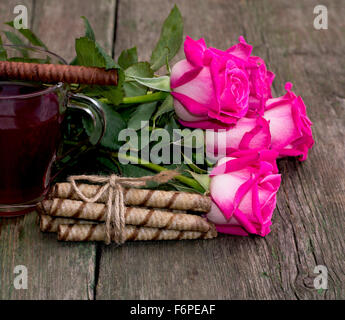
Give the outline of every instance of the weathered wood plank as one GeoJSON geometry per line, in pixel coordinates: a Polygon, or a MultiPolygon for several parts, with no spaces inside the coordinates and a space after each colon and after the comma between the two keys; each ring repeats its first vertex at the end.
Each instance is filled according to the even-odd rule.
{"type": "Polygon", "coordinates": [[[81,16],[87,17],[95,32],[97,41],[110,53],[112,52],[115,16],[115,0],[87,1],[83,0],[65,1],[61,1],[55,2],[43,0],[36,0],[35,9],[36,9],[35,16],[40,18],[34,21],[34,28],[37,32],[39,36],[47,45],[52,51],[60,55],[68,61],[74,58],[75,54],[74,45],[75,47],[75,39],[84,35],[84,24],[81,16]]]}
{"type": "MultiPolygon", "coordinates": [[[[32,213],[24,217],[13,219],[0,219],[0,299],[94,299],[95,270],[96,262],[96,244],[72,244],[58,243],[54,235],[41,233],[35,222],[37,213],[32,213]],[[13,281],[15,276],[13,272],[15,265],[25,265],[28,270],[28,290],[14,290],[13,281]]],[[[96,5],[94,1],[72,1],[65,0],[56,2],[36,0],[34,10],[29,9],[34,16],[33,29],[46,43],[50,49],[69,59],[73,57],[74,38],[84,34],[81,15],[87,16],[95,27],[95,31],[102,44],[111,52],[114,26],[115,1],[98,1],[96,5]]],[[[2,0],[1,6],[6,6],[2,0]]],[[[15,1],[5,1],[10,4],[15,1]]],[[[6,21],[10,19],[6,15],[6,21]]]]}
{"type": "Polygon", "coordinates": [[[343,17],[345,13],[340,1],[323,1],[329,10],[329,30],[317,31],[313,29],[315,1],[243,1],[234,3],[224,0],[208,1],[194,0],[188,1],[131,0],[120,2],[115,51],[117,57],[123,49],[136,45],[141,59],[148,59],[159,34],[161,23],[176,1],[185,19],[185,33],[195,38],[205,37],[209,45],[224,49],[240,35],[244,35],[250,43],[254,43],[254,53],[263,57],[276,74],[275,91],[281,95],[285,81],[293,81],[297,93],[302,95],[309,108],[308,113],[313,121],[316,144],[307,161],[302,164],[294,160],[281,160],[279,166],[284,179],[278,197],[278,206],[273,219],[273,232],[264,239],[255,237],[243,238],[226,236],[210,241],[155,243],[128,243],[121,247],[103,247],[100,263],[98,284],[96,289],[97,299],[131,299],[135,298],[152,299],[211,299],[215,298],[274,299],[304,299],[345,298],[344,261],[344,212],[345,202],[344,141],[345,125],[344,120],[345,74],[341,67],[344,63],[345,42],[343,17]],[[328,291],[318,291],[313,287],[314,267],[320,264],[325,265],[329,272],[328,291]]]}
{"type": "Polygon", "coordinates": [[[308,108],[308,113],[314,124],[314,133],[316,144],[308,160],[302,164],[292,160],[281,161],[279,166],[283,176],[283,182],[279,198],[276,222],[281,219],[282,223],[278,224],[280,232],[276,232],[266,240],[273,249],[279,242],[277,260],[282,278],[282,286],[285,292],[300,299],[337,298],[345,298],[344,251],[345,244],[344,235],[345,223],[344,214],[345,202],[344,187],[345,175],[344,168],[345,162],[344,158],[345,110],[341,104],[345,93],[344,81],[345,73],[338,68],[345,63],[343,54],[345,47],[343,18],[345,9],[341,1],[324,1],[329,11],[329,29],[320,31],[313,29],[315,1],[291,2],[277,2],[261,1],[248,3],[242,12],[246,12],[251,19],[243,19],[248,41],[259,39],[258,53],[267,56],[270,65],[278,75],[275,84],[276,92],[283,94],[284,81],[293,81],[296,92],[302,95],[308,108]],[[313,287],[314,269],[315,265],[325,265],[328,269],[329,275],[328,290],[319,292],[313,287]]]}
{"type": "MultiPolygon", "coordinates": [[[[238,8],[237,4],[230,5],[228,1],[216,1],[214,7],[209,0],[195,0],[181,1],[165,0],[161,1],[157,0],[150,0],[136,1],[131,0],[127,1],[120,1],[118,12],[119,18],[117,28],[115,52],[115,58],[119,56],[122,50],[136,46],[141,60],[149,61],[151,53],[158,39],[164,19],[167,17],[175,2],[178,6],[184,19],[184,34],[196,39],[203,37],[210,46],[214,46],[217,44],[220,49],[225,49],[229,43],[233,43],[237,38],[239,34],[243,34],[243,30],[239,17],[234,14],[238,8]],[[226,42],[224,37],[213,37],[216,35],[227,35],[226,42]],[[228,20],[227,13],[231,14],[232,18],[228,20]]],[[[183,50],[180,50],[179,54],[175,57],[174,62],[183,58],[183,50]]]]}
{"type": "Polygon", "coordinates": [[[32,16],[32,12],[33,4],[34,0],[26,0],[20,1],[20,3],[17,2],[19,1],[12,0],[8,0],[6,1],[1,1],[0,4],[0,19],[1,29],[2,31],[4,27],[3,23],[10,21],[11,21],[19,14],[14,14],[13,11],[15,7],[16,6],[20,4],[26,6],[28,9],[28,20],[29,28],[32,27],[31,25],[33,14],[32,16]]]}
{"type": "Polygon", "coordinates": [[[37,215],[33,212],[21,218],[4,219],[0,219],[0,240],[1,244],[0,251],[0,299],[93,299],[94,272],[95,262],[95,246],[92,244],[85,245],[79,244],[62,244],[57,242],[55,235],[49,235],[41,233],[36,222],[37,215]],[[15,277],[14,270],[16,265],[22,265],[26,267],[28,271],[28,288],[25,290],[16,290],[13,282],[15,277]]]}
{"type": "MultiPolygon", "coordinates": [[[[25,5],[28,10],[28,27],[31,28],[32,26],[33,16],[32,12],[34,0],[27,0],[21,1],[19,4],[17,1],[13,0],[9,0],[5,1],[1,1],[0,4],[0,30],[12,31],[14,30],[10,27],[4,24],[5,23],[9,21],[11,21],[19,14],[14,14],[13,12],[15,7],[20,4],[21,5],[25,5]]],[[[3,43],[10,43],[7,39],[4,34],[1,35],[3,43]]]]}
{"type": "MultiPolygon", "coordinates": [[[[158,243],[129,243],[121,247],[102,247],[98,282],[96,290],[96,298],[172,298],[248,298],[316,299],[345,297],[344,256],[344,211],[345,203],[344,154],[345,73],[341,68],[344,64],[344,9],[340,1],[325,1],[329,11],[329,30],[319,31],[312,29],[314,1],[244,1],[231,4],[224,0],[211,1],[177,1],[185,20],[185,33],[195,38],[204,36],[209,44],[224,49],[242,33],[254,46],[254,52],[266,59],[277,76],[275,87],[277,93],[282,95],[284,82],[291,81],[295,83],[296,92],[302,95],[309,108],[308,113],[314,122],[314,134],[317,143],[306,163],[301,164],[293,160],[282,160],[279,164],[283,177],[272,233],[266,238],[241,238],[224,236],[212,241],[189,241],[158,243]],[[329,289],[318,293],[313,286],[313,269],[318,264],[324,264],[329,270],[329,289]]],[[[58,244],[54,236],[41,234],[35,224],[35,215],[31,214],[23,218],[0,221],[0,298],[94,298],[95,246],[88,244],[58,244]],[[13,286],[13,267],[20,264],[27,265],[29,273],[29,290],[15,290],[13,286]]],[[[138,44],[140,57],[147,60],[159,34],[161,23],[173,5],[173,1],[150,0],[120,2],[116,55],[123,49],[138,44]]],[[[56,29],[66,30],[68,45],[63,32],[50,32],[53,25],[34,21],[35,31],[58,53],[69,59],[73,57],[73,40],[76,35],[70,36],[70,30],[79,30],[77,34],[82,34],[82,20],[75,18],[79,25],[56,18],[54,8],[64,15],[89,17],[99,38],[109,29],[99,27],[96,8],[90,6],[92,12],[81,12],[89,5],[85,2],[68,11],[73,2],[59,1],[66,11],[45,0],[35,18],[43,16],[46,22],[56,21],[56,29]]],[[[0,6],[0,21],[10,20],[14,15],[3,16],[3,11],[14,1],[1,1],[0,6]]]]}

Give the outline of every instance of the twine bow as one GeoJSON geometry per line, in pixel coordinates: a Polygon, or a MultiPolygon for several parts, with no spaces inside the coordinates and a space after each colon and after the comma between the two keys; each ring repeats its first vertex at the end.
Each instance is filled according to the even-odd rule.
{"type": "Polygon", "coordinates": [[[146,176],[137,178],[125,177],[121,177],[114,174],[109,176],[82,175],[74,176],[70,176],[68,179],[77,195],[84,201],[90,203],[97,202],[103,194],[107,193],[106,212],[106,217],[105,221],[106,229],[106,244],[109,244],[113,241],[118,244],[122,244],[126,241],[125,228],[125,214],[126,210],[123,192],[123,187],[132,187],[136,188],[145,186],[148,181],[153,181],[159,183],[166,183],[180,173],[173,170],[167,170],[153,176],[146,176]],[[89,198],[84,195],[75,182],[80,180],[84,180],[91,183],[103,184],[98,191],[93,197],[89,198]]]}

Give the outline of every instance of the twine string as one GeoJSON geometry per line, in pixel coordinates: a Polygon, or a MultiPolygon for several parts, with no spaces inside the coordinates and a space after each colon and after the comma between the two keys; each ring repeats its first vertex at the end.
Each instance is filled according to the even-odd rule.
{"type": "Polygon", "coordinates": [[[105,243],[109,244],[113,241],[118,244],[122,244],[126,241],[125,228],[125,211],[126,213],[125,201],[123,191],[123,187],[132,187],[136,188],[145,186],[148,181],[154,181],[160,183],[166,183],[180,173],[173,170],[167,170],[152,176],[146,176],[137,178],[127,177],[121,177],[114,174],[109,176],[84,175],[70,176],[68,179],[71,184],[74,191],[84,202],[91,203],[97,202],[104,194],[107,194],[106,209],[106,219],[105,223],[106,229],[106,238],[105,243]],[[85,196],[77,185],[76,181],[80,181],[81,179],[90,183],[94,183],[102,185],[96,194],[92,197],[85,196]]]}

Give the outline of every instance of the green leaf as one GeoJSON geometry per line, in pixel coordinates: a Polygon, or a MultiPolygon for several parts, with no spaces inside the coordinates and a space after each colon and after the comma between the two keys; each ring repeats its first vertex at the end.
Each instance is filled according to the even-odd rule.
{"type": "Polygon", "coordinates": [[[128,128],[131,128],[135,130],[139,130],[141,127],[141,121],[149,121],[156,108],[157,102],[150,102],[152,103],[147,103],[139,105],[132,116],[129,120],[128,124],[128,128]]]}
{"type": "Polygon", "coordinates": [[[170,92],[171,91],[170,84],[170,77],[166,76],[164,76],[153,78],[147,78],[136,76],[129,76],[128,74],[128,79],[133,80],[147,87],[157,90],[166,92],[170,92]]]}
{"type": "Polygon", "coordinates": [[[114,110],[111,106],[107,105],[106,104],[104,109],[106,117],[107,125],[107,126],[105,134],[100,143],[103,147],[113,150],[117,151],[118,149],[123,143],[118,141],[119,132],[124,129],[126,128],[126,124],[123,120],[120,114],[115,111],[114,110]]]}
{"type": "Polygon", "coordinates": [[[155,175],[153,174],[155,173],[146,168],[141,167],[137,165],[129,164],[123,164],[119,163],[122,173],[123,176],[130,177],[139,177],[151,175],[155,175]]]}
{"type": "Polygon", "coordinates": [[[79,65],[87,66],[91,66],[103,68],[107,69],[120,68],[111,57],[94,41],[86,37],[83,37],[76,39],[75,47],[77,55],[77,60],[79,65]]]}
{"type": "MultiPolygon", "coordinates": [[[[122,108],[120,112],[122,117],[127,124],[129,120],[134,112],[135,112],[137,105],[127,105],[123,108],[122,108]]],[[[116,109],[119,110],[121,109],[116,109]]]]}
{"type": "MultiPolygon", "coordinates": [[[[100,145],[116,152],[123,143],[118,141],[118,136],[120,131],[126,128],[126,124],[119,113],[114,110],[110,105],[103,103],[98,100],[101,104],[106,118],[106,131],[100,143],[100,145]]],[[[82,121],[85,129],[88,135],[90,136],[92,132],[93,128],[91,120],[87,117],[83,117],[82,121]]]]}
{"type": "Polygon", "coordinates": [[[170,138],[171,136],[173,141],[174,139],[173,140],[174,137],[174,133],[173,135],[174,129],[179,129],[179,127],[174,118],[175,117],[171,117],[168,121],[164,127],[164,129],[168,131],[170,136],[170,138]]]}
{"type": "Polygon", "coordinates": [[[116,174],[120,173],[119,170],[119,169],[113,161],[107,158],[100,156],[96,158],[99,163],[103,166],[107,168],[111,173],[116,173],[116,174]]]}
{"type": "Polygon", "coordinates": [[[200,129],[196,129],[192,130],[188,128],[184,128],[183,130],[182,128],[180,139],[179,139],[173,143],[178,145],[182,145],[189,148],[202,148],[204,145],[204,140],[205,142],[204,135],[204,131],[200,129]]]}
{"type": "Polygon", "coordinates": [[[125,70],[125,76],[129,78],[135,77],[144,78],[152,78],[154,74],[153,70],[151,68],[149,63],[147,62],[138,62],[140,63],[136,63],[129,67],[125,70]]]}
{"type": "Polygon", "coordinates": [[[118,64],[119,64],[121,68],[126,69],[134,64],[138,62],[137,49],[138,48],[134,47],[133,48],[125,50],[122,51],[119,58],[118,59],[118,64]]]}
{"type": "Polygon", "coordinates": [[[209,191],[209,188],[211,179],[208,174],[200,174],[190,171],[188,171],[193,177],[205,190],[205,191],[209,191]]]}
{"type": "Polygon", "coordinates": [[[85,37],[89,38],[91,40],[95,41],[95,35],[93,30],[88,20],[85,16],[81,16],[82,20],[83,19],[85,27],[85,37]]]}
{"type": "Polygon", "coordinates": [[[169,94],[163,102],[159,107],[153,118],[153,122],[155,122],[158,117],[164,114],[174,110],[173,99],[173,97],[169,94]]]}
{"type": "MultiPolygon", "coordinates": [[[[150,129],[147,122],[147,125],[141,128],[141,130],[137,132],[138,134],[138,140],[134,139],[135,140],[129,140],[128,143],[129,150],[135,151],[138,152],[147,148],[150,143],[150,129]]],[[[130,128],[128,129],[132,129],[134,132],[134,129],[130,128]]]]}
{"type": "MultiPolygon", "coordinates": [[[[83,18],[85,29],[85,37],[93,41],[95,41],[95,35],[93,30],[88,20],[85,16],[81,16],[82,20],[83,18]]],[[[79,65],[78,61],[77,56],[73,58],[69,64],[72,65],[79,65]]]]}
{"type": "Polygon", "coordinates": [[[195,172],[201,174],[206,174],[207,172],[207,171],[199,167],[189,158],[183,153],[182,154],[185,160],[185,163],[195,172]]]}
{"type": "MultiPolygon", "coordinates": [[[[8,31],[4,31],[4,33],[7,38],[11,43],[15,45],[24,46],[26,45],[21,38],[18,37],[15,33],[8,31]]],[[[24,57],[28,57],[29,56],[28,51],[23,48],[17,48],[17,50],[21,52],[21,53],[24,57]]]]}
{"type": "Polygon", "coordinates": [[[105,60],[100,51],[99,51],[95,42],[86,37],[81,37],[83,38],[76,39],[75,47],[77,55],[77,57],[79,65],[97,67],[104,68],[106,64],[105,60]]]}
{"type": "Polygon", "coordinates": [[[0,61],[6,61],[7,59],[7,53],[5,49],[2,44],[2,40],[0,35],[0,61]]]}
{"type": "Polygon", "coordinates": [[[11,57],[13,58],[8,58],[7,61],[18,62],[36,63],[45,64],[49,63],[49,60],[51,59],[47,59],[48,57],[46,59],[42,59],[26,57],[11,57]]]}
{"type": "Polygon", "coordinates": [[[95,86],[91,88],[92,95],[99,95],[104,97],[108,99],[112,104],[117,105],[121,103],[123,99],[124,95],[123,87],[124,77],[124,73],[111,57],[94,41],[86,37],[81,37],[83,38],[76,39],[76,44],[75,44],[77,56],[77,64],[85,66],[91,66],[109,69],[115,68],[118,69],[118,86],[95,86]]]}
{"type": "Polygon", "coordinates": [[[174,187],[177,191],[188,192],[194,193],[196,192],[201,194],[205,193],[197,189],[195,189],[191,187],[185,186],[184,184],[177,182],[169,182],[168,184],[174,187]]]}
{"type": "MultiPolygon", "coordinates": [[[[18,32],[24,36],[32,45],[44,48],[44,49],[48,50],[47,46],[29,29],[18,29],[18,32]]],[[[6,24],[13,28],[14,28],[14,24],[13,21],[9,21],[11,22],[6,22],[6,24]]]]}
{"type": "MultiPolygon", "coordinates": [[[[149,77],[153,77],[153,71],[150,66],[151,65],[147,62],[138,62],[140,63],[136,63],[129,67],[125,70],[125,75],[127,79],[132,76],[149,77]]],[[[147,91],[147,87],[144,86],[134,81],[126,81],[124,84],[124,89],[126,97],[133,97],[138,96],[145,95],[147,91]]]]}
{"type": "Polygon", "coordinates": [[[72,65],[79,65],[78,62],[77,56],[75,57],[71,60],[69,64],[72,65]]]}
{"type": "Polygon", "coordinates": [[[125,94],[126,97],[133,97],[146,95],[147,91],[147,89],[146,87],[135,82],[125,82],[123,85],[123,87],[125,94]]]}
{"type": "Polygon", "coordinates": [[[107,54],[101,46],[97,43],[96,42],[96,46],[98,50],[101,54],[105,60],[105,68],[106,70],[111,69],[119,69],[120,67],[114,60],[111,56],[107,54]]]}
{"type": "Polygon", "coordinates": [[[165,20],[161,31],[160,38],[155,48],[152,53],[150,62],[153,70],[155,71],[162,67],[169,59],[169,61],[175,56],[179,49],[182,43],[183,39],[183,20],[180,12],[176,5],[175,5],[166,20],[165,20]]]}
{"type": "Polygon", "coordinates": [[[5,34],[7,38],[12,44],[17,45],[26,45],[22,39],[20,38],[14,33],[10,31],[4,31],[5,34]]]}
{"type": "Polygon", "coordinates": [[[120,69],[118,69],[118,85],[116,86],[95,86],[93,90],[93,91],[98,93],[102,96],[108,99],[111,103],[115,105],[119,105],[123,100],[124,94],[123,86],[124,78],[124,72],[120,69]]]}

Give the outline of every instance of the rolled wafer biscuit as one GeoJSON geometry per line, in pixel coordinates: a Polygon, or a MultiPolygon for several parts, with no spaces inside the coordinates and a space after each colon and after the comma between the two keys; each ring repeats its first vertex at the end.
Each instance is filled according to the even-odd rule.
{"type": "MultiPolygon", "coordinates": [[[[200,239],[211,239],[217,237],[217,232],[213,225],[210,231],[204,233],[195,231],[182,231],[143,227],[130,226],[128,225],[124,229],[126,241],[136,241],[143,240],[141,241],[156,240],[167,240],[200,239]]],[[[105,224],[99,224],[97,225],[58,225],[58,240],[63,241],[105,241],[106,235],[105,224]]]]}
{"type": "MultiPolygon", "coordinates": [[[[210,197],[201,195],[196,193],[181,192],[143,189],[129,188],[124,190],[125,205],[134,206],[160,208],[194,211],[199,212],[209,212],[212,202],[210,197]]],[[[80,198],[70,183],[57,183],[53,188],[50,195],[51,198],[63,198],[76,200],[80,200],[80,198]]],[[[90,198],[96,195],[101,186],[97,185],[81,184],[77,186],[86,197],[90,198]]],[[[107,194],[103,194],[97,202],[107,202],[107,194]]]]}
{"type": "Polygon", "coordinates": [[[54,217],[47,215],[40,215],[40,230],[43,232],[53,232],[53,233],[58,231],[58,226],[61,224],[67,225],[74,224],[86,224],[90,225],[94,224],[98,224],[98,222],[94,221],[82,220],[67,218],[54,217]]]}
{"type": "MultiPolygon", "coordinates": [[[[185,230],[205,232],[209,231],[211,227],[209,222],[205,219],[197,215],[178,213],[174,213],[170,211],[166,211],[154,209],[131,207],[126,207],[125,218],[126,224],[158,228],[163,228],[175,230],[185,230]]],[[[66,217],[78,219],[83,219],[99,221],[106,221],[106,205],[102,203],[89,203],[81,201],[66,199],[55,198],[51,200],[45,200],[38,204],[38,210],[43,214],[53,216],[66,217]]]]}
{"type": "Polygon", "coordinates": [[[37,81],[47,83],[56,83],[61,82],[83,84],[112,85],[117,85],[118,79],[117,69],[106,70],[102,68],[53,64],[43,64],[19,62],[0,61],[0,79],[6,79],[30,81],[37,81]]]}

